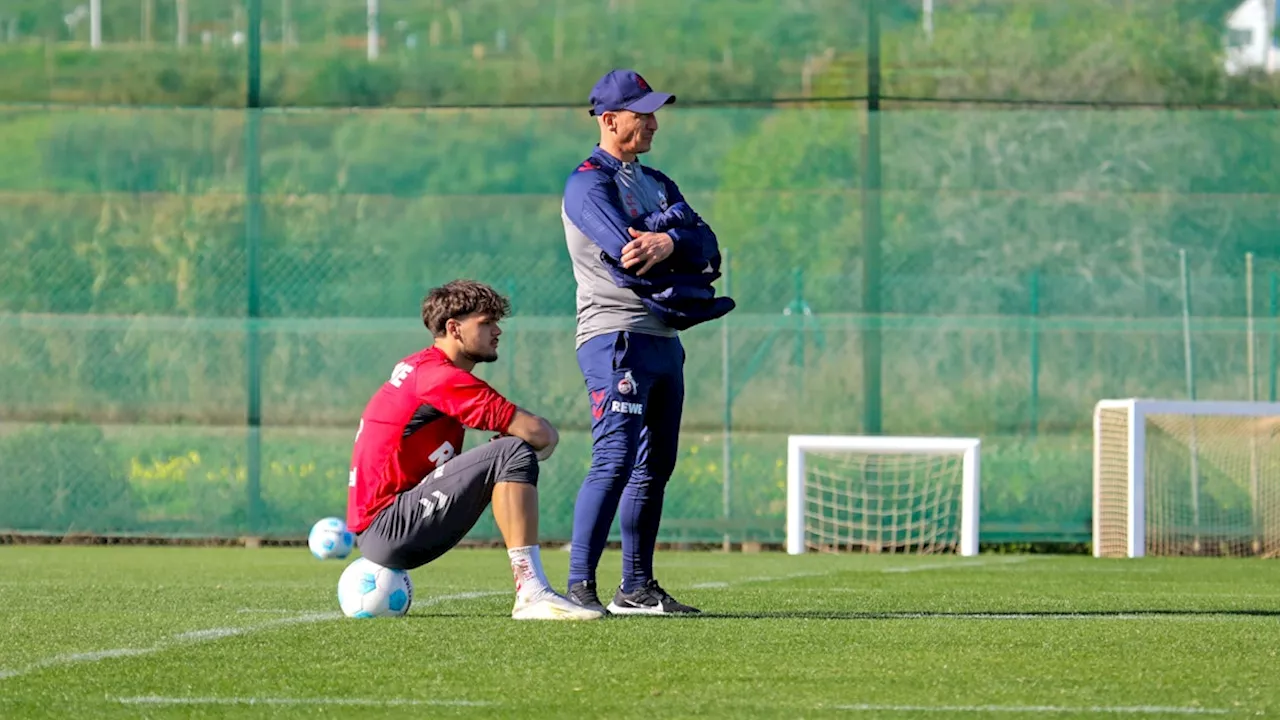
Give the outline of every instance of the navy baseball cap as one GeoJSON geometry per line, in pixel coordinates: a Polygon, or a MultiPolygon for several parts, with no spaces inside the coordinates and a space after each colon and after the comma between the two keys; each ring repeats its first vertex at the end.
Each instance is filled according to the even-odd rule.
{"type": "Polygon", "coordinates": [[[645,79],[633,70],[615,69],[602,77],[593,87],[589,100],[591,107],[590,115],[597,116],[607,111],[628,110],[638,113],[645,114],[654,112],[664,105],[675,102],[676,98],[673,94],[654,92],[645,79]]]}

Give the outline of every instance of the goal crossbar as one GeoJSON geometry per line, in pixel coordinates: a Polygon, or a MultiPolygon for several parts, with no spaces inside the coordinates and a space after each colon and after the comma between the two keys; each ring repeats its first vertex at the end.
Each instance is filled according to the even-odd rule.
{"type": "Polygon", "coordinates": [[[806,451],[847,451],[853,453],[874,453],[890,455],[960,455],[962,464],[961,471],[959,553],[964,556],[977,555],[979,534],[980,439],[973,438],[895,436],[808,435],[790,435],[788,439],[787,462],[787,497],[786,540],[787,552],[792,555],[803,554],[806,549],[805,533],[806,487],[806,451]]]}
{"type": "Polygon", "coordinates": [[[1101,400],[1096,405],[1096,409],[1126,409],[1135,410],[1145,415],[1166,414],[1209,415],[1227,415],[1253,417],[1280,416],[1280,403],[1241,401],[1184,400],[1167,400],[1131,398],[1101,400]]]}

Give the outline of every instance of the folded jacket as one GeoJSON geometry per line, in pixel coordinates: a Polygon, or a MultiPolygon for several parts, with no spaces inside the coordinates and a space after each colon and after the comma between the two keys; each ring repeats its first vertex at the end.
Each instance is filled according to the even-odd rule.
{"type": "Polygon", "coordinates": [[[734,308],[734,300],[726,297],[716,298],[713,282],[720,277],[721,256],[715,234],[684,199],[674,182],[658,171],[641,165],[640,171],[661,184],[665,193],[662,210],[638,218],[624,201],[615,178],[621,164],[598,149],[567,180],[563,207],[567,217],[590,241],[600,248],[599,259],[617,286],[633,291],[645,306],[670,327],[679,330],[722,316],[734,308]],[[631,239],[627,228],[668,233],[674,244],[672,255],[652,267],[642,276],[636,274],[637,268],[626,269],[621,266],[622,249],[631,239]]]}

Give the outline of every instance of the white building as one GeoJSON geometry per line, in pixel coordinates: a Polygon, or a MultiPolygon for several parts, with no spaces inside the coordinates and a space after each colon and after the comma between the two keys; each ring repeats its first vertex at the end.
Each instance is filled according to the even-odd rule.
{"type": "Polygon", "coordinates": [[[1270,73],[1280,70],[1280,48],[1274,41],[1276,22],[1277,0],[1244,0],[1227,18],[1225,71],[1229,74],[1236,75],[1257,69],[1270,73]]]}

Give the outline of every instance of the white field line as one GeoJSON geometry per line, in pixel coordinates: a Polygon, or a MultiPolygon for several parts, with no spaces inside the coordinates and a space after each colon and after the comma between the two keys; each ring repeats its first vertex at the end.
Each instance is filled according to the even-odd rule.
{"type": "Polygon", "coordinates": [[[960,561],[949,563],[930,563],[915,565],[895,566],[883,568],[881,572],[886,573],[906,573],[936,570],[966,569],[976,567],[985,567],[1025,563],[1034,558],[1022,556],[1010,556],[971,561],[960,561]]]}
{"type": "Polygon", "coordinates": [[[51,667],[99,661],[105,659],[152,654],[182,645],[203,642],[238,635],[248,634],[293,624],[317,622],[341,617],[340,613],[308,613],[243,627],[225,627],[179,633],[148,647],[138,648],[123,648],[57,655],[38,661],[18,670],[0,670],[0,679],[15,677],[51,667]]]}
{"type": "MultiPolygon", "coordinates": [[[[968,712],[992,713],[1101,714],[1156,714],[1215,715],[1230,714],[1233,710],[1218,708],[1153,706],[1037,706],[963,705],[939,706],[865,704],[833,706],[832,709],[850,711],[959,713],[968,712]]],[[[116,703],[135,705],[287,705],[376,706],[468,706],[476,707],[492,706],[497,703],[481,701],[439,699],[423,700],[392,698],[278,698],[256,697],[166,697],[148,696],[113,698],[116,703]]]]}
{"type": "Polygon", "coordinates": [[[130,705],[154,705],[158,706],[187,705],[272,705],[296,706],[300,705],[359,706],[471,706],[480,707],[497,705],[493,702],[444,699],[428,699],[424,700],[392,698],[282,698],[260,697],[167,697],[150,695],[146,696],[111,698],[114,702],[130,705]]]}
{"type": "MultiPolygon", "coordinates": [[[[856,704],[831,706],[834,710],[888,712],[980,713],[1109,714],[1138,714],[1221,715],[1233,712],[1229,709],[1218,708],[1163,706],[1066,706],[1030,705],[1026,706],[974,705],[930,706],[914,705],[856,704]]],[[[445,699],[422,700],[394,698],[321,698],[217,697],[166,697],[148,696],[113,698],[114,702],[131,705],[273,705],[296,706],[304,705],[357,706],[461,706],[480,707],[497,705],[493,702],[445,699]]]]}
{"type": "Polygon", "coordinates": [[[808,577],[817,577],[831,574],[836,571],[828,571],[826,572],[799,572],[776,576],[754,576],[738,579],[732,582],[720,581],[715,581],[692,584],[687,587],[694,589],[702,589],[723,588],[742,584],[770,582],[808,577]]]}
{"type": "Polygon", "coordinates": [[[855,614],[866,619],[900,619],[977,620],[1063,620],[1104,621],[1115,620],[1126,621],[1145,620],[1211,622],[1258,620],[1260,616],[1242,615],[1232,615],[1229,610],[1222,613],[1211,611],[1162,612],[1158,611],[1144,612],[1108,613],[1102,610],[1093,615],[1087,612],[1037,613],[1002,613],[960,612],[954,613],[942,611],[935,612],[922,611],[918,612],[871,612],[855,614]]]}
{"type": "MultiPolygon", "coordinates": [[[[471,591],[459,593],[432,597],[419,601],[415,600],[413,607],[424,607],[454,600],[466,600],[508,594],[506,591],[471,591]]],[[[297,610],[280,608],[242,608],[235,611],[239,614],[276,614],[285,615],[295,613],[297,610]]]]}
{"type": "MultiPolygon", "coordinates": [[[[206,642],[234,636],[245,635],[289,625],[309,623],[342,618],[342,614],[335,612],[320,613],[306,613],[241,627],[220,627],[177,633],[148,647],[134,648],[122,648],[56,655],[36,662],[20,669],[0,669],[0,680],[24,675],[47,668],[73,664],[95,662],[106,659],[153,654],[184,645],[206,642]]],[[[425,598],[415,602],[413,606],[428,606],[452,600],[467,600],[507,593],[503,591],[477,591],[425,598]]]]}
{"type": "MultiPolygon", "coordinates": [[[[1138,597],[1145,601],[1156,599],[1179,601],[1194,599],[1210,599],[1222,601],[1233,600],[1249,600],[1264,599],[1272,602],[1277,599],[1277,594],[1220,592],[1192,593],[1176,591],[1158,591],[1154,590],[1130,591],[1116,591],[1090,590],[1089,597],[1099,597],[1104,596],[1124,599],[1138,597]]],[[[791,588],[788,592],[829,593],[867,593],[868,589],[860,587],[835,587],[833,588],[791,588]]],[[[883,592],[891,592],[891,588],[878,588],[883,592]]],[[[1227,609],[1216,612],[1229,612],[1234,609],[1227,609]]],[[[1210,612],[1207,608],[1203,612],[1210,612]]],[[[1233,608],[1241,610],[1246,608],[1233,608]]]]}
{"type": "MultiPolygon", "coordinates": [[[[967,569],[977,567],[985,567],[1026,562],[1032,559],[1027,557],[1006,557],[964,562],[938,563],[904,566],[892,566],[881,569],[881,573],[904,573],[935,570],[967,569]]],[[[697,583],[687,586],[692,589],[720,589],[742,584],[778,581],[809,577],[819,577],[833,574],[838,571],[833,570],[822,572],[798,572],[775,576],[753,576],[731,581],[714,581],[697,583]]]]}
{"type": "Polygon", "coordinates": [[[276,608],[242,608],[237,610],[237,614],[274,614],[285,615],[295,613],[295,610],[276,608]]]}
{"type": "Polygon", "coordinates": [[[1227,714],[1236,711],[1219,708],[1148,706],[1082,706],[1078,707],[1038,705],[1026,706],[978,705],[938,706],[866,704],[832,706],[833,709],[851,711],[962,713],[966,712],[987,713],[1021,713],[1122,714],[1155,714],[1216,715],[1227,714]]]}
{"type": "Polygon", "coordinates": [[[428,606],[455,600],[466,600],[510,594],[514,596],[514,591],[471,591],[459,593],[432,597],[426,599],[420,605],[416,600],[412,607],[428,606]]]}

